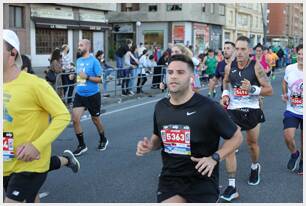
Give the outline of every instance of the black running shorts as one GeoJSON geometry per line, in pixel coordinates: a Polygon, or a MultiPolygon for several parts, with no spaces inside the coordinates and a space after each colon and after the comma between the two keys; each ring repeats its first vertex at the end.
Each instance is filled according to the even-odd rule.
{"type": "Polygon", "coordinates": [[[265,122],[265,118],[263,113],[261,109],[242,108],[241,109],[231,110],[227,110],[230,117],[240,128],[241,126],[241,130],[250,130],[254,128],[260,123],[261,123],[265,122]]]}
{"type": "Polygon", "coordinates": [[[93,116],[100,116],[101,112],[100,113],[101,105],[101,96],[100,92],[97,93],[91,96],[80,96],[80,95],[76,93],[75,96],[73,104],[73,108],[80,107],[84,107],[88,110],[92,117],[93,116]]]}
{"type": "Polygon", "coordinates": [[[188,203],[215,203],[218,201],[219,191],[218,183],[214,182],[212,178],[202,179],[195,177],[179,177],[159,176],[159,182],[157,194],[157,202],[159,203],[164,201],[176,195],[183,197],[188,203]]]}
{"type": "Polygon", "coordinates": [[[3,177],[3,187],[7,197],[11,199],[20,202],[34,203],[36,195],[38,194],[39,190],[45,181],[47,177],[47,172],[43,173],[29,172],[22,172],[20,173],[12,173],[11,175],[3,177]]]}

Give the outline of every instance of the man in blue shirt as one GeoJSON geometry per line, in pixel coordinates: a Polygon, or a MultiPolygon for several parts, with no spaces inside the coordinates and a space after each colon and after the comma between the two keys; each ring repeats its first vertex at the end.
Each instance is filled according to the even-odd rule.
{"type": "Polygon", "coordinates": [[[78,156],[87,151],[87,146],[85,145],[83,133],[80,122],[80,119],[87,108],[91,116],[92,120],[96,127],[100,136],[100,140],[98,146],[98,150],[102,151],[106,149],[108,142],[104,134],[104,129],[102,125],[101,121],[99,117],[100,115],[101,99],[100,90],[98,85],[101,81],[102,72],[100,64],[97,59],[93,56],[89,54],[90,48],[90,41],[86,39],[82,39],[79,43],[79,50],[81,57],[77,60],[76,65],[77,82],[75,98],[74,97],[72,116],[74,129],[78,140],[79,144],[77,148],[74,152],[74,156],[78,156]]]}

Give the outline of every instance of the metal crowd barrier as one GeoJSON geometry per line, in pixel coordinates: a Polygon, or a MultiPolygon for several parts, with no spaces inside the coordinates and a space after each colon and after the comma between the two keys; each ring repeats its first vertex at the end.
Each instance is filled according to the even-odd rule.
{"type": "MultiPolygon", "coordinates": [[[[137,67],[135,73],[135,69],[129,69],[128,75],[123,77],[118,75],[128,68],[121,69],[123,68],[113,68],[103,69],[102,76],[101,89],[102,95],[106,92],[111,96],[116,96],[121,95],[122,91],[122,87],[121,85],[123,80],[133,81],[133,85],[130,85],[126,88],[129,90],[133,90],[133,92],[137,91],[137,86],[138,74],[141,73],[141,68],[137,67]],[[106,85],[109,89],[107,91],[103,91],[103,87],[106,85]],[[107,76],[106,71],[108,74],[107,76]]],[[[161,82],[166,82],[166,74],[167,66],[157,66],[150,68],[143,68],[151,73],[146,73],[147,80],[142,89],[145,91],[147,91],[153,87],[159,88],[160,82],[152,83],[153,78],[159,77],[161,82]],[[154,74],[154,70],[158,69],[161,68],[159,74],[154,74]]],[[[67,72],[65,73],[59,73],[56,77],[55,90],[58,91],[62,89],[66,91],[63,97],[61,97],[64,102],[68,104],[68,100],[73,101],[75,94],[75,86],[77,85],[76,81],[70,84],[60,85],[59,86],[60,78],[65,75],[73,75],[76,79],[76,72],[67,72]],[[74,90],[70,93],[71,95],[68,94],[69,88],[74,90]]],[[[202,83],[205,76],[200,72],[199,76],[201,81],[201,88],[203,85],[202,83]]]]}

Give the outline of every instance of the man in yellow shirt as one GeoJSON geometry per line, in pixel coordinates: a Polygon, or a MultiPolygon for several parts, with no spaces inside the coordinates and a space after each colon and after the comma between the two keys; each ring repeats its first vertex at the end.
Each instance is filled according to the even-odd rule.
{"type": "Polygon", "coordinates": [[[70,119],[70,115],[64,104],[50,85],[44,80],[20,70],[22,63],[19,47],[19,41],[17,36],[12,30],[3,30],[3,80],[4,84],[3,93],[3,160],[3,166],[4,172],[3,185],[6,195],[4,202],[35,202],[39,201],[37,194],[45,180],[50,166],[51,148],[52,142],[56,139],[69,123],[70,119]],[[51,122],[48,121],[51,116],[51,122]]]}

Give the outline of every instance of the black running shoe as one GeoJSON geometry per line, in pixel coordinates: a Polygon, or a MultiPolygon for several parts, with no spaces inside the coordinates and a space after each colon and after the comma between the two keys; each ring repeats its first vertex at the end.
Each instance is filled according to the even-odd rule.
{"type": "Polygon", "coordinates": [[[106,138],[106,141],[100,141],[97,149],[101,151],[107,150],[106,149],[108,144],[108,140],[106,138]]]}
{"type": "Polygon", "coordinates": [[[299,150],[298,152],[298,156],[296,157],[294,157],[291,155],[289,160],[287,164],[287,168],[292,171],[294,171],[296,169],[298,162],[299,161],[297,161],[300,155],[299,150]]]}
{"type": "Polygon", "coordinates": [[[70,150],[66,150],[63,152],[63,156],[68,159],[68,164],[66,166],[70,168],[74,173],[77,173],[78,172],[80,168],[80,164],[79,161],[78,161],[70,150]]]}
{"type": "Polygon", "coordinates": [[[260,182],[260,175],[261,167],[259,163],[257,163],[257,169],[253,170],[252,168],[251,171],[249,178],[248,184],[251,185],[258,185],[260,182]]]}
{"type": "Polygon", "coordinates": [[[239,197],[239,195],[235,187],[231,186],[228,186],[220,197],[220,198],[225,200],[229,202],[233,200],[234,199],[240,198],[239,197]]]}
{"type": "Polygon", "coordinates": [[[303,175],[303,160],[300,160],[299,164],[299,168],[297,172],[298,175],[303,175]]]}
{"type": "Polygon", "coordinates": [[[79,156],[87,151],[88,149],[86,145],[80,146],[80,144],[74,152],[73,151],[74,156],[79,156]]]}

